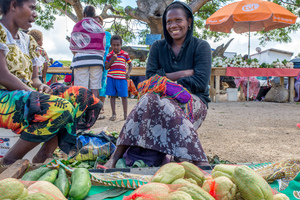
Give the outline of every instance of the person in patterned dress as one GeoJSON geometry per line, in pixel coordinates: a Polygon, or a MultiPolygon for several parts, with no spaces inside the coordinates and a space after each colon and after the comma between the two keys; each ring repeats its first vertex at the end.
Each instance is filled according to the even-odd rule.
{"type": "Polygon", "coordinates": [[[149,57],[147,62],[146,75],[147,81],[139,84],[140,99],[129,115],[120,133],[117,143],[117,149],[106,164],[106,167],[113,168],[120,157],[124,157],[127,165],[131,165],[138,160],[142,160],[148,165],[159,166],[167,155],[173,156],[175,161],[188,160],[197,165],[209,165],[208,161],[200,142],[197,131],[206,117],[209,99],[208,86],[211,70],[211,50],[210,46],[206,41],[193,37],[193,26],[194,22],[191,8],[186,4],[179,1],[175,1],[168,6],[163,15],[163,27],[165,39],[154,42],[150,50],[149,57]]]}
{"type": "Polygon", "coordinates": [[[19,30],[28,30],[37,17],[36,12],[36,0],[0,0],[0,13],[2,17],[0,20],[0,127],[10,129],[15,133],[20,135],[19,140],[10,148],[1,161],[5,165],[14,163],[17,160],[22,158],[31,150],[40,143],[44,143],[31,162],[38,163],[43,163],[48,157],[53,157],[53,153],[57,146],[67,154],[75,144],[76,140],[76,129],[79,122],[84,123],[89,127],[93,125],[99,114],[102,104],[87,88],[81,87],[57,87],[53,89],[41,82],[38,76],[37,65],[37,60],[40,55],[36,52],[37,44],[34,38],[19,30]]]}

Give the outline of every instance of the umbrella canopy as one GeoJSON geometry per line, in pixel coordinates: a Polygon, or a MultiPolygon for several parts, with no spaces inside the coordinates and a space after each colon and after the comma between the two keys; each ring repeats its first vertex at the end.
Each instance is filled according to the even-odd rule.
{"type": "Polygon", "coordinates": [[[206,21],[206,28],[208,28],[212,31],[230,33],[232,28],[236,33],[250,32],[263,30],[267,31],[279,28],[283,28],[295,23],[296,22],[297,16],[278,4],[267,1],[257,0],[242,0],[244,1],[235,2],[227,5],[223,7],[210,16],[206,21]]]}

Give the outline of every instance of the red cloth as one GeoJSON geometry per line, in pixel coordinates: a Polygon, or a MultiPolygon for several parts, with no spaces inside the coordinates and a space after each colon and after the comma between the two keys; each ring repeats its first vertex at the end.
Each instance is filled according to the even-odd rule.
{"type": "Polygon", "coordinates": [[[259,76],[268,76],[287,77],[298,77],[296,76],[300,73],[300,69],[291,69],[273,68],[241,68],[231,67],[227,67],[226,72],[226,76],[242,77],[259,76]]]}

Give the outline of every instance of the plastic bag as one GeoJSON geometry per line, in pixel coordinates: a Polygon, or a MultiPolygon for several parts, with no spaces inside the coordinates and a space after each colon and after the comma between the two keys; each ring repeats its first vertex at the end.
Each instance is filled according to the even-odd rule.
{"type": "Polygon", "coordinates": [[[109,157],[114,151],[116,147],[110,140],[108,136],[107,136],[102,132],[98,135],[87,133],[77,137],[77,144],[76,144],[78,151],[73,155],[69,158],[69,162],[80,161],[86,161],[91,160],[96,161],[97,157],[105,155],[105,156],[109,157]]]}

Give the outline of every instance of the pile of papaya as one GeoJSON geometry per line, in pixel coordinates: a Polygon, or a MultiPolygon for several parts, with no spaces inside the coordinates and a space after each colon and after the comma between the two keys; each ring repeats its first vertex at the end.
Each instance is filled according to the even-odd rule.
{"type": "Polygon", "coordinates": [[[212,175],[206,175],[194,164],[187,162],[183,162],[181,163],[169,163],[161,167],[152,178],[150,183],[148,183],[135,190],[130,196],[123,198],[126,200],[136,199],[143,200],[149,199],[156,200],[288,200],[289,198],[284,194],[279,193],[274,195],[272,190],[266,181],[248,166],[226,165],[224,164],[216,165],[212,171],[212,175]]]}
{"type": "MultiPolygon", "coordinates": [[[[37,182],[29,186],[31,187],[37,183],[47,183],[39,190],[37,192],[52,196],[54,198],[48,197],[50,198],[36,198],[39,199],[43,199],[47,200],[56,199],[66,199],[66,197],[72,200],[77,200],[84,199],[90,191],[91,187],[91,181],[90,174],[88,170],[84,168],[76,168],[73,172],[71,176],[71,185],[67,175],[67,174],[64,168],[60,166],[58,170],[45,167],[42,167],[34,170],[27,173],[22,177],[20,182],[35,181],[37,182]],[[54,185],[54,187],[58,189],[61,195],[54,195],[53,191],[47,189],[49,184],[52,185],[51,188],[52,190],[54,185]]],[[[21,198],[13,198],[16,199],[32,199],[31,197],[26,196],[21,198]]],[[[0,194],[0,199],[2,199],[1,196],[0,194]]],[[[10,197],[6,199],[11,199],[10,197]]],[[[1,182],[0,185],[1,188],[1,182]]]]}

